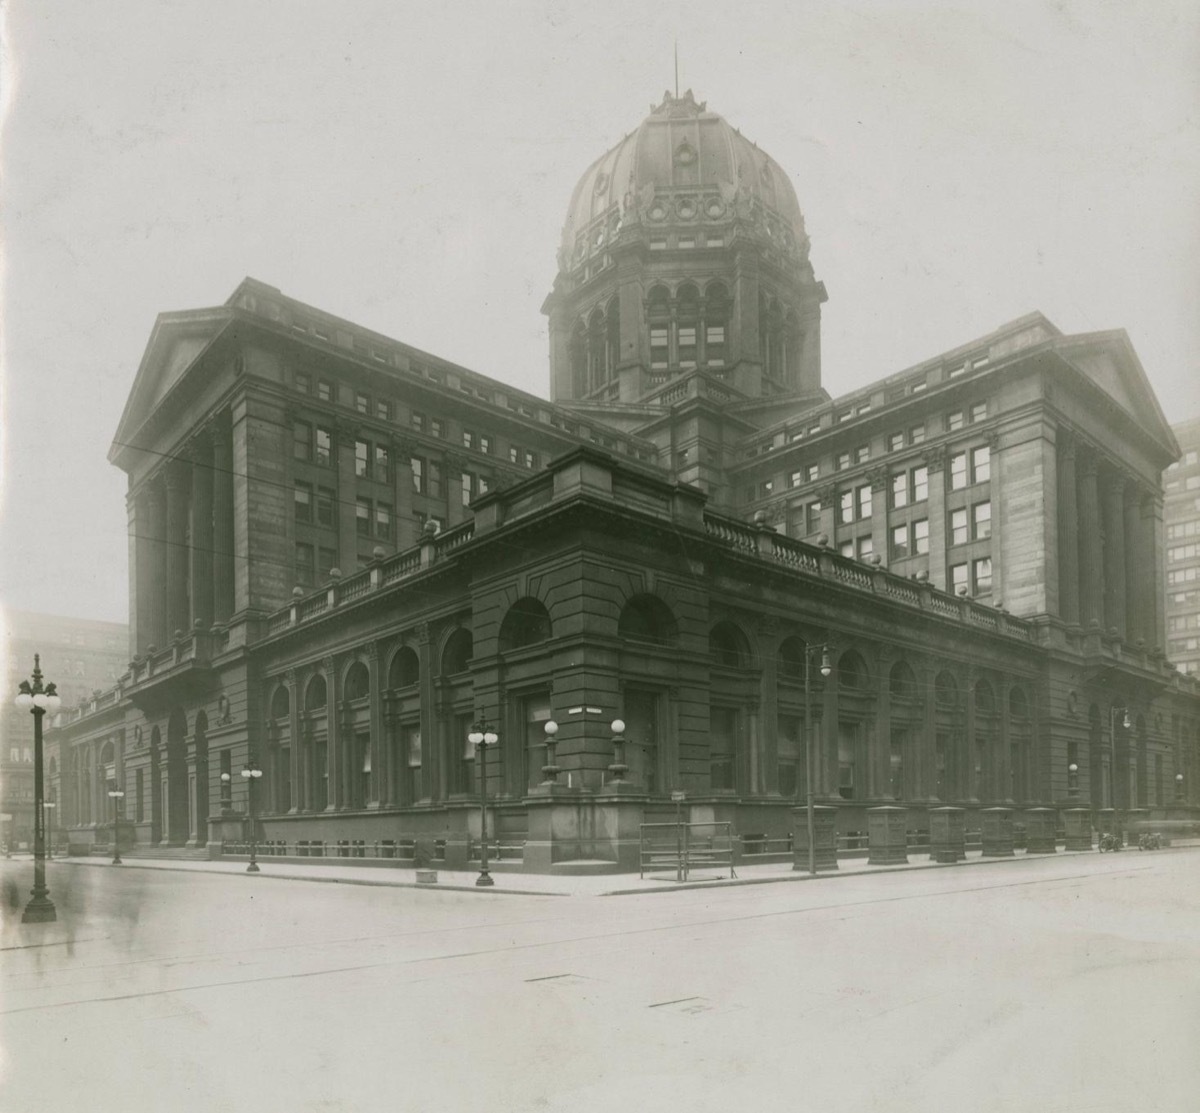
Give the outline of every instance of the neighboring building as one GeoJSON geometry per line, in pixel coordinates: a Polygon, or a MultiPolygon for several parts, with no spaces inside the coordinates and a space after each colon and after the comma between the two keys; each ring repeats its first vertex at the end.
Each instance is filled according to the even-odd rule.
{"type": "Polygon", "coordinates": [[[530,870],[580,858],[633,864],[640,822],[675,815],[671,792],[684,791],[693,818],[727,820],[754,846],[783,847],[806,789],[806,716],[811,716],[814,790],[847,832],[865,830],[868,806],[901,802],[918,830],[936,804],[985,805],[1080,805],[1193,813],[1200,803],[1200,696],[1164,656],[1161,473],[1179,449],[1124,332],[1065,336],[1038,313],[832,401],[822,383],[818,324],[826,292],[813,273],[802,215],[784,171],[691,95],[665,98],[638,129],[587,169],[571,201],[549,313],[552,402],[512,388],[301,303],[247,278],[223,306],[158,317],[109,456],[129,477],[131,663],[115,690],[73,716],[60,734],[62,786],[77,843],[104,837],[107,780],[124,785],[127,815],[143,843],[202,844],[239,836],[247,803],[240,769],[251,757],[265,767],[258,800],[264,839],[280,846],[354,854],[429,839],[449,866],[478,852],[477,757],[466,738],[477,714],[495,724],[501,743],[486,759],[500,842],[530,870]],[[805,666],[820,645],[831,646],[829,681],[805,666]],[[551,717],[561,725],[553,747],[542,729],[551,717]],[[627,730],[615,744],[607,724],[619,717],[627,730]]]}
{"type": "MultiPolygon", "coordinates": [[[[6,692],[15,697],[20,682],[32,676],[35,654],[40,655],[41,668],[47,682],[55,682],[65,710],[76,707],[102,690],[112,689],[129,665],[128,627],[121,624],[9,610],[4,612],[6,692]]],[[[13,845],[30,844],[33,836],[34,789],[33,726],[31,713],[17,709],[9,697],[0,716],[0,812],[13,818],[5,821],[4,835],[13,845]]],[[[47,829],[58,828],[56,814],[48,812],[47,829]]],[[[57,806],[55,794],[46,792],[44,799],[57,806]]]]}
{"type": "Polygon", "coordinates": [[[1164,510],[1166,564],[1165,568],[1167,641],[1169,656],[1181,672],[1191,675],[1200,675],[1200,418],[1173,427],[1182,452],[1181,457],[1166,470],[1164,510]]]}

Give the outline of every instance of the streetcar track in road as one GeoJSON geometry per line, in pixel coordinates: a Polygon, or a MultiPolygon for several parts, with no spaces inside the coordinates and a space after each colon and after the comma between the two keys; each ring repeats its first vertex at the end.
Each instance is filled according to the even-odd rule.
{"type": "MultiPolygon", "coordinates": [[[[0,1015],[10,1015],[76,1006],[181,994],[217,989],[361,972],[369,970],[453,961],[610,939],[677,931],[688,931],[696,928],[882,905],[914,900],[965,895],[973,893],[1050,884],[1087,878],[1104,879],[1151,870],[1152,864],[1101,874],[1079,874],[897,895],[806,907],[796,907],[677,923],[660,924],[522,943],[510,942],[504,945],[439,955],[419,956],[213,982],[0,1009],[0,1015]]],[[[258,950],[272,950],[329,945],[308,943],[258,950]]],[[[421,935],[444,929],[429,929],[409,934],[421,935]]],[[[121,965],[134,965],[155,960],[135,960],[121,965]]],[[[479,930],[479,926],[471,926],[460,930],[479,930]]],[[[232,953],[246,954],[245,948],[232,953]]],[[[532,923],[558,922],[539,920],[532,923]]]]}
{"type": "Polygon", "coordinates": [[[104,941],[110,938],[110,936],[100,936],[81,939],[75,938],[9,946],[0,946],[0,952],[27,950],[52,947],[68,947],[82,943],[104,941]]]}

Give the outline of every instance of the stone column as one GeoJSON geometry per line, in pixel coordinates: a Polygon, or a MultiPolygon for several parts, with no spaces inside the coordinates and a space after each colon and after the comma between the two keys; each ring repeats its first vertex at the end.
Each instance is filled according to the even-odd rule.
{"type": "Polygon", "coordinates": [[[1083,460],[1082,473],[1079,478],[1079,506],[1080,528],[1079,544],[1080,572],[1080,614],[1082,623],[1086,628],[1104,627],[1101,556],[1102,540],[1097,482],[1098,463],[1094,455],[1090,454],[1083,460]]]}
{"type": "Polygon", "coordinates": [[[229,433],[223,422],[218,419],[210,428],[213,489],[212,578],[213,618],[215,622],[224,622],[232,615],[234,602],[233,547],[233,486],[231,445],[229,433]]]}
{"type": "Polygon", "coordinates": [[[166,490],[162,476],[156,476],[149,485],[147,493],[148,505],[148,565],[143,582],[147,589],[149,618],[147,644],[162,648],[166,642],[166,609],[167,581],[165,551],[166,527],[166,490]]]}
{"type": "Polygon", "coordinates": [[[150,498],[144,488],[127,496],[127,514],[130,563],[129,568],[130,614],[133,625],[131,647],[133,654],[142,655],[153,638],[151,624],[153,580],[151,572],[150,498]]]}
{"type": "Polygon", "coordinates": [[[303,789],[301,767],[302,740],[301,735],[302,724],[301,715],[301,706],[302,695],[298,682],[298,671],[293,668],[287,672],[287,683],[290,695],[289,704],[290,769],[291,787],[291,796],[288,814],[294,814],[301,810],[303,789]]]}
{"type": "Polygon", "coordinates": [[[320,777],[324,771],[327,778],[326,811],[334,811],[342,801],[341,755],[342,747],[341,714],[341,686],[336,673],[334,657],[325,657],[322,662],[327,692],[326,719],[326,770],[314,769],[314,779],[320,777]]]}
{"type": "Polygon", "coordinates": [[[1152,650],[1162,650],[1164,646],[1163,618],[1165,603],[1163,596],[1162,507],[1161,499],[1148,491],[1141,501],[1141,514],[1139,575],[1142,583],[1142,597],[1141,610],[1143,618],[1146,644],[1152,650]]]}
{"type": "Polygon", "coordinates": [[[1106,628],[1115,628],[1119,637],[1127,639],[1125,595],[1126,571],[1124,497],[1124,478],[1117,474],[1106,476],[1104,487],[1104,571],[1106,628]]]}
{"type": "Polygon", "coordinates": [[[380,656],[378,643],[372,641],[367,647],[369,682],[369,732],[371,760],[371,770],[369,798],[363,801],[364,806],[376,805],[385,798],[386,768],[386,733],[384,728],[380,656]]]}
{"type": "Polygon", "coordinates": [[[1134,482],[1125,484],[1125,498],[1123,508],[1124,536],[1126,550],[1125,573],[1125,595],[1127,640],[1135,644],[1140,640],[1147,640],[1141,593],[1141,568],[1143,561],[1140,543],[1140,502],[1143,494],[1140,485],[1134,482]]]}
{"type": "Polygon", "coordinates": [[[1058,465],[1059,533],[1059,617],[1068,624],[1076,625],[1080,622],[1078,508],[1076,466],[1076,441],[1060,429],[1058,465]]]}
{"type": "Polygon", "coordinates": [[[774,620],[769,618],[760,623],[759,632],[762,650],[760,657],[762,664],[759,687],[759,706],[761,710],[761,722],[757,733],[761,749],[758,762],[759,774],[758,783],[750,786],[753,792],[763,792],[774,795],[779,793],[778,756],[778,707],[777,656],[779,641],[779,630],[774,620]],[[771,745],[765,744],[769,737],[771,745]]]}
{"type": "Polygon", "coordinates": [[[211,464],[211,448],[201,439],[192,455],[192,490],[191,497],[192,515],[190,545],[190,558],[192,621],[207,629],[211,625],[213,617],[212,598],[213,538],[213,470],[211,464]]]}
{"type": "Polygon", "coordinates": [[[166,516],[167,640],[172,639],[177,631],[186,631],[190,625],[187,595],[187,549],[188,477],[184,465],[180,463],[167,469],[166,478],[167,501],[166,516]]]}
{"type": "Polygon", "coordinates": [[[817,796],[838,797],[839,739],[838,673],[835,666],[834,672],[823,685],[823,690],[818,694],[824,699],[819,727],[814,723],[814,731],[819,731],[820,743],[814,752],[820,759],[814,773],[814,791],[817,796]]]}
{"type": "Polygon", "coordinates": [[[882,566],[886,567],[890,556],[890,540],[888,528],[889,478],[888,470],[884,467],[872,468],[868,474],[868,480],[872,489],[872,502],[871,529],[874,554],[878,556],[882,566]]]}

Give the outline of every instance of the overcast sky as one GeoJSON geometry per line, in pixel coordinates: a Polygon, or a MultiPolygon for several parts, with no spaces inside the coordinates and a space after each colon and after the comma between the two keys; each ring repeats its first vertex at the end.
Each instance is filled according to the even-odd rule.
{"type": "Polygon", "coordinates": [[[104,458],[157,312],[221,304],[244,276],[502,380],[547,393],[547,333],[539,308],[554,279],[556,247],[571,190],[587,165],[641,121],[673,81],[672,44],[679,39],[680,82],[774,156],[792,179],[808,224],[815,270],[830,291],[823,318],[824,384],[835,396],[961,343],[1035,308],[1069,332],[1125,327],[1171,421],[1200,414],[1200,6],[1193,0],[909,2],[465,3],[110,0],[6,0],[3,168],[5,426],[2,595],[9,607],[126,620],[125,478],[104,458]]]}

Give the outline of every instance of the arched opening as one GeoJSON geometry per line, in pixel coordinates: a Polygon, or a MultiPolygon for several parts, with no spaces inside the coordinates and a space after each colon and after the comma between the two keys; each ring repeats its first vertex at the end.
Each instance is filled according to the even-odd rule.
{"type": "Polygon", "coordinates": [[[306,721],[302,726],[300,771],[302,779],[301,791],[301,806],[311,811],[324,811],[328,805],[328,745],[327,684],[324,674],[318,673],[310,678],[305,688],[304,704],[306,721]]]}
{"type": "Polygon", "coordinates": [[[728,292],[724,284],[715,280],[706,287],[703,313],[704,359],[707,366],[723,366],[727,358],[727,335],[729,316],[729,299],[728,292]]]}
{"type": "Polygon", "coordinates": [[[397,651],[390,664],[388,687],[392,689],[408,688],[418,683],[420,678],[420,665],[417,653],[410,647],[403,647],[397,651]]]}
{"type": "Polygon", "coordinates": [[[906,799],[914,795],[914,775],[917,764],[914,752],[915,739],[920,735],[920,714],[917,679],[912,669],[904,660],[894,662],[889,672],[888,687],[890,702],[889,747],[889,794],[894,800],[906,799]]]}
{"type": "Polygon", "coordinates": [[[992,687],[987,680],[979,679],[974,686],[974,738],[973,771],[971,794],[976,800],[984,801],[995,795],[994,788],[995,779],[992,756],[996,738],[996,705],[992,687]]]}
{"type": "Polygon", "coordinates": [[[544,605],[537,599],[526,597],[516,601],[509,609],[501,625],[499,637],[501,651],[511,651],[529,647],[551,639],[552,633],[550,616],[544,605]]]}
{"type": "Polygon", "coordinates": [[[867,726],[874,713],[869,684],[869,675],[865,661],[855,650],[849,650],[841,655],[837,663],[838,704],[837,739],[837,792],[844,800],[861,799],[869,787],[865,774],[869,767],[867,748],[867,726]]]}
{"type": "Polygon", "coordinates": [[[326,707],[327,697],[327,687],[324,675],[316,674],[310,680],[305,691],[305,699],[304,708],[308,713],[324,711],[326,707]]]}
{"type": "Polygon", "coordinates": [[[290,713],[290,692],[285,684],[280,684],[276,688],[272,696],[270,708],[270,717],[274,720],[279,721],[287,718],[290,713]]]}
{"type": "Polygon", "coordinates": [[[713,627],[709,636],[709,654],[714,664],[730,668],[746,668],[750,661],[750,652],[748,642],[739,628],[731,622],[723,621],[713,627]]]}
{"type": "Polygon", "coordinates": [[[898,661],[892,667],[889,673],[889,693],[892,699],[911,700],[917,699],[918,690],[916,677],[911,667],[905,661],[898,661]]]}
{"type": "Polygon", "coordinates": [[[452,676],[468,672],[473,654],[473,637],[470,631],[464,628],[458,628],[447,638],[442,655],[442,676],[452,676]]]}
{"type": "Polygon", "coordinates": [[[935,679],[934,691],[935,705],[935,720],[933,790],[936,799],[944,801],[963,795],[959,786],[959,755],[961,735],[960,704],[959,686],[951,673],[942,670],[935,679]]]}
{"type": "Polygon", "coordinates": [[[670,333],[671,315],[669,291],[663,286],[657,285],[650,290],[647,300],[647,317],[649,328],[649,349],[650,365],[652,370],[667,370],[670,364],[670,333]]]}
{"type": "Polygon", "coordinates": [[[837,676],[839,689],[851,691],[865,691],[868,680],[868,672],[863,658],[854,649],[845,653],[839,658],[837,666],[837,676]]]}
{"type": "Polygon", "coordinates": [[[370,679],[368,667],[362,662],[354,662],[347,671],[343,685],[344,699],[351,702],[355,702],[368,698],[370,691],[370,679]]]}
{"type": "Polygon", "coordinates": [[[1009,767],[1010,789],[1008,798],[1014,801],[1025,801],[1031,798],[1030,776],[1031,772],[1030,750],[1032,739],[1029,698],[1021,687],[1012,687],[1009,692],[1009,767]]]}
{"type": "Polygon", "coordinates": [[[676,347],[676,359],[680,368],[685,369],[693,368],[698,364],[699,340],[698,336],[700,320],[699,293],[695,285],[691,283],[685,283],[678,289],[675,327],[676,347]]]}
{"type": "Polygon", "coordinates": [[[622,609],[618,623],[618,634],[621,639],[667,646],[675,645],[678,640],[678,628],[673,614],[667,604],[655,595],[640,594],[632,597],[622,609]]]}

